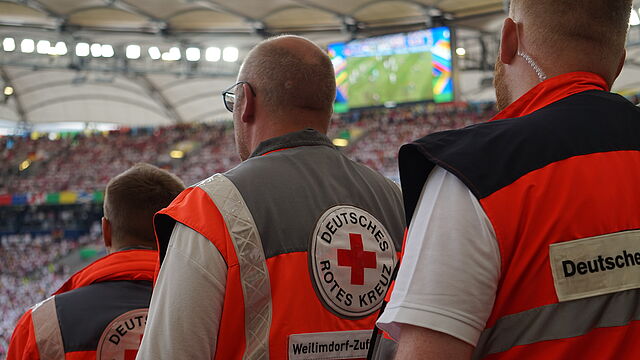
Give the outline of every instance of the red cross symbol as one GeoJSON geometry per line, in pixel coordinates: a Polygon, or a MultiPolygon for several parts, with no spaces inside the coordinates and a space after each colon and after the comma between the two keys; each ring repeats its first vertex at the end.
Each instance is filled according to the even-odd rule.
{"type": "Polygon", "coordinates": [[[356,285],[364,285],[364,268],[370,268],[374,269],[377,268],[376,253],[372,251],[364,251],[362,236],[358,234],[349,233],[351,250],[343,249],[338,249],[337,257],[338,257],[338,266],[347,266],[351,267],[351,284],[356,285]]]}
{"type": "MultiPolygon", "coordinates": [[[[135,360],[136,357],[138,352],[138,351],[137,347],[136,349],[126,349],[124,352],[124,360],[135,360]]],[[[141,343],[143,335],[141,334],[139,340],[139,342],[138,347],[140,343],[141,343]]]]}

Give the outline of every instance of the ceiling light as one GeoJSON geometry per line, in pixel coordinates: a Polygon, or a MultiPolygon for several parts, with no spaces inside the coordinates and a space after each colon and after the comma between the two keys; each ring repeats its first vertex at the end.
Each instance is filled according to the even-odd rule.
{"type": "Polygon", "coordinates": [[[11,96],[14,92],[14,88],[11,86],[5,86],[3,92],[5,96],[11,96]]]}
{"type": "Polygon", "coordinates": [[[108,44],[105,44],[101,46],[101,48],[102,56],[105,57],[109,58],[114,56],[114,50],[112,46],[108,44]]]}
{"type": "Polygon", "coordinates": [[[171,47],[169,51],[162,54],[162,60],[171,61],[175,61],[180,60],[181,56],[181,55],[180,51],[178,47],[171,47]]]}
{"type": "Polygon", "coordinates": [[[460,47],[456,49],[456,54],[459,56],[464,56],[466,54],[466,50],[464,48],[460,47]]]}
{"type": "Polygon", "coordinates": [[[170,157],[175,159],[179,159],[184,157],[184,152],[180,150],[172,150],[170,153],[170,157]]]}
{"type": "Polygon", "coordinates": [[[34,40],[30,39],[23,39],[21,43],[21,51],[24,53],[31,53],[34,51],[35,47],[35,45],[34,40]]]}
{"type": "Polygon", "coordinates": [[[15,40],[12,38],[8,37],[3,40],[3,47],[4,51],[10,52],[15,50],[15,40]]]}
{"type": "Polygon", "coordinates": [[[102,55],[102,46],[99,44],[95,43],[90,46],[90,52],[93,57],[101,57],[102,55]]]}
{"type": "Polygon", "coordinates": [[[346,139],[340,138],[336,138],[332,141],[334,145],[340,147],[344,147],[348,145],[349,143],[350,142],[346,139]]]}
{"type": "Polygon", "coordinates": [[[149,55],[153,60],[157,60],[161,58],[161,53],[159,49],[160,48],[153,46],[155,47],[150,47],[148,50],[149,55]]]}
{"type": "Polygon", "coordinates": [[[50,50],[49,54],[52,55],[66,55],[67,53],[67,47],[65,43],[61,41],[60,41],[56,43],[55,47],[51,47],[50,50]]]}
{"type": "Polygon", "coordinates": [[[205,56],[206,60],[212,62],[216,62],[220,60],[221,56],[221,52],[220,48],[216,47],[210,47],[206,49],[205,56]]]}
{"type": "Polygon", "coordinates": [[[19,167],[19,171],[23,171],[27,169],[31,164],[31,161],[28,159],[20,163],[19,167]]]}
{"type": "Polygon", "coordinates": [[[39,41],[38,42],[36,48],[37,53],[40,54],[49,54],[51,46],[50,42],[46,40],[41,40],[39,41]]]}
{"type": "Polygon", "coordinates": [[[90,53],[90,46],[88,43],[80,42],[82,43],[77,43],[76,46],[75,51],[77,56],[84,57],[88,56],[90,53]]]}
{"type": "Polygon", "coordinates": [[[199,48],[191,47],[189,48],[187,48],[185,52],[185,56],[188,61],[199,61],[201,56],[199,48]]]}
{"type": "Polygon", "coordinates": [[[234,47],[227,47],[223,49],[223,51],[222,56],[224,61],[229,62],[234,62],[238,60],[239,55],[238,48],[234,47]]]}
{"type": "Polygon", "coordinates": [[[141,54],[141,49],[139,45],[128,45],[126,48],[126,57],[129,59],[136,59],[140,58],[141,54]]]}
{"type": "Polygon", "coordinates": [[[640,18],[639,13],[640,15],[640,10],[639,8],[637,12],[635,9],[632,9],[629,22],[629,25],[633,26],[640,25],[640,18]]]}

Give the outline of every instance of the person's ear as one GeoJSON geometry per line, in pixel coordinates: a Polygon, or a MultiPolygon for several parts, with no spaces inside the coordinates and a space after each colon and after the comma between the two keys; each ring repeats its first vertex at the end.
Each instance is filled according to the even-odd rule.
{"type": "Polygon", "coordinates": [[[517,28],[518,24],[511,18],[507,18],[504,22],[501,35],[500,52],[499,56],[500,60],[503,64],[511,64],[516,56],[518,49],[518,43],[517,28]]]}
{"type": "Polygon", "coordinates": [[[256,105],[254,93],[252,91],[251,87],[247,84],[243,82],[243,95],[241,103],[242,107],[241,120],[246,123],[252,122],[254,118],[255,112],[255,107],[256,105]]]}
{"type": "Polygon", "coordinates": [[[112,246],[112,229],[110,221],[106,218],[102,216],[102,235],[105,247],[106,247],[108,251],[109,253],[112,246]]]}

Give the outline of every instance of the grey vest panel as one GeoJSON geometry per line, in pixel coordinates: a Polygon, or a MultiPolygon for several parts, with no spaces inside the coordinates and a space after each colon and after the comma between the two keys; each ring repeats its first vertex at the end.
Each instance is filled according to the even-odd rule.
{"type": "Polygon", "coordinates": [[[63,340],[65,352],[80,351],[89,351],[96,350],[101,336],[105,328],[117,317],[129,311],[137,309],[148,308],[151,299],[152,285],[150,281],[108,281],[83,287],[55,296],[57,313],[63,340]]]}
{"type": "Polygon", "coordinates": [[[336,205],[352,205],[365,210],[375,216],[387,228],[398,252],[401,247],[404,228],[404,216],[400,191],[394,183],[367,167],[352,161],[337,150],[325,145],[296,147],[249,159],[225,174],[239,190],[252,214],[258,228],[267,259],[280,254],[307,251],[316,222],[324,211],[336,205]]]}

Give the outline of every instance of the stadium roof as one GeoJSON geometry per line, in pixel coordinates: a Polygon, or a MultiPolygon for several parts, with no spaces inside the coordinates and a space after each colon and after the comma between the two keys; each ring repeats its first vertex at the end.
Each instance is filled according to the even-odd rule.
{"type": "Polygon", "coordinates": [[[291,33],[304,35],[323,45],[356,37],[412,30],[445,23],[459,29],[458,36],[466,31],[495,37],[504,16],[504,0],[173,0],[0,0],[0,39],[11,37],[16,50],[12,52],[0,51],[0,86],[12,86],[13,93],[3,101],[0,94],[0,119],[31,124],[54,122],[103,122],[138,126],[229,119],[230,115],[222,105],[218,92],[233,83],[240,61],[253,45],[270,34],[291,33]],[[217,58],[224,47],[238,48],[238,60],[191,63],[186,61],[184,50],[191,45],[203,50],[217,47],[217,58]],[[105,55],[99,60],[73,56],[74,47],[80,43],[109,45],[110,49],[95,49],[117,54],[110,59],[105,55]],[[151,46],[169,55],[174,45],[182,49],[182,58],[169,64],[144,58],[151,46]],[[66,56],[37,56],[40,40],[49,41],[51,51],[58,42],[64,42],[66,56]],[[143,54],[140,60],[128,61],[123,55],[127,45],[137,45],[143,54]],[[33,52],[26,54],[18,50],[25,39],[32,41],[33,52]]]}

